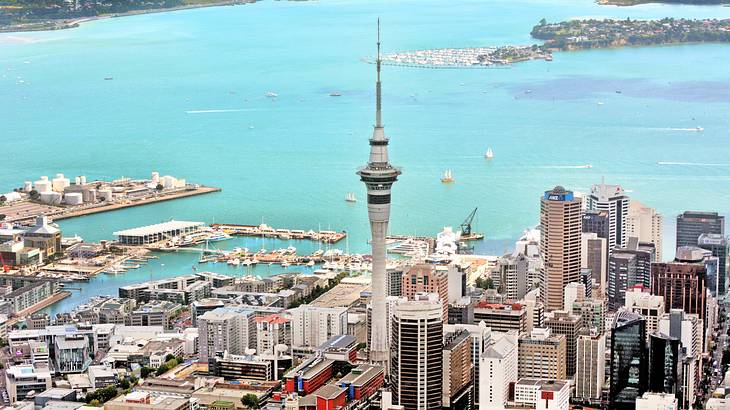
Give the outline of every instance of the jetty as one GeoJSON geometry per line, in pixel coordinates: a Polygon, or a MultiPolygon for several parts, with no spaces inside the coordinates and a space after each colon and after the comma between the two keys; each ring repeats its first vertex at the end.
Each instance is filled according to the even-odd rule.
{"type": "Polygon", "coordinates": [[[347,236],[346,232],[340,232],[325,230],[320,230],[316,231],[312,230],[307,231],[303,230],[283,228],[274,228],[264,224],[256,226],[252,225],[224,224],[212,224],[211,228],[221,231],[226,234],[236,236],[243,236],[273,238],[285,240],[293,239],[300,240],[310,240],[330,244],[335,244],[342,240],[347,236]]]}

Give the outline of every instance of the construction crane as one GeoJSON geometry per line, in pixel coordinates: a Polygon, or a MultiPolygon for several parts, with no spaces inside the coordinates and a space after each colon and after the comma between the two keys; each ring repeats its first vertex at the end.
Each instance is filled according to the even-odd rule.
{"type": "Polygon", "coordinates": [[[478,206],[469,214],[465,220],[460,226],[461,236],[461,240],[464,241],[480,240],[484,238],[484,234],[473,232],[472,228],[472,224],[476,216],[478,210],[478,206]]]}

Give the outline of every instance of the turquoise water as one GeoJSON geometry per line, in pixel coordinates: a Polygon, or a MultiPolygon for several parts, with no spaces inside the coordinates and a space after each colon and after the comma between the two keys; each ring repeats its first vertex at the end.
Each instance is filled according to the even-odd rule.
{"type": "MultiPolygon", "coordinates": [[[[60,222],[65,234],[80,234],[90,241],[109,237],[117,230],[171,219],[256,224],[263,220],[276,227],[348,230],[350,249],[367,252],[368,224],[365,204],[346,204],[342,198],[351,190],[364,199],[364,188],[353,172],[366,161],[374,107],[374,68],[359,59],[374,53],[375,18],[381,17],[385,52],[414,49],[533,43],[528,32],[543,16],[551,21],[590,16],[625,18],[730,17],[730,8],[651,5],[629,8],[601,7],[588,0],[375,0],[324,0],[313,2],[263,1],[253,5],[201,9],[94,21],[69,31],[0,34],[0,135],[4,154],[0,163],[0,188],[8,190],[43,174],[86,175],[90,178],[146,177],[152,170],[223,188],[220,193],[60,222]],[[237,110],[232,112],[190,114],[199,110],[237,110]],[[264,97],[267,90],[280,94],[276,100],[264,97]],[[330,91],[340,91],[343,97],[329,98],[330,91]]],[[[473,207],[480,206],[478,228],[488,235],[480,251],[502,253],[524,229],[537,223],[540,192],[559,184],[583,192],[603,177],[632,191],[631,196],[659,209],[667,218],[665,255],[672,256],[672,217],[685,209],[730,210],[727,187],[730,180],[730,145],[726,141],[730,125],[730,45],[709,44],[558,53],[553,62],[530,62],[499,70],[433,70],[384,67],[384,117],[391,144],[392,161],[405,170],[393,194],[392,233],[433,234],[446,225],[458,225],[473,207]],[[446,187],[439,182],[440,174],[451,168],[458,183],[446,187]],[[490,145],[496,158],[488,164],[481,156],[490,145]],[[703,133],[679,130],[703,126],[703,133]],[[592,163],[592,169],[569,168],[592,163]]],[[[149,267],[117,276],[99,276],[53,310],[67,309],[94,294],[115,294],[119,285],[190,272],[196,255],[165,255],[149,267]]],[[[240,239],[221,246],[257,246],[240,239]]],[[[228,266],[207,266],[224,273],[228,266]]],[[[260,267],[256,274],[276,273],[260,267]]]]}

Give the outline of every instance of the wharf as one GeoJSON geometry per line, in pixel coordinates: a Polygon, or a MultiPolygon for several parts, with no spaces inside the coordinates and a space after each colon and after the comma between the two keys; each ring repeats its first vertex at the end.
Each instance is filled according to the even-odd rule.
{"type": "Polygon", "coordinates": [[[17,313],[15,317],[9,320],[5,325],[9,327],[28,316],[29,316],[70,296],[71,296],[71,292],[67,291],[60,291],[55,293],[47,298],[17,313]]]}
{"type": "Polygon", "coordinates": [[[42,204],[31,201],[24,201],[7,205],[3,208],[3,212],[6,216],[5,222],[30,223],[39,215],[47,216],[55,221],[121,209],[188,197],[212,193],[221,191],[221,188],[202,186],[158,193],[154,196],[136,198],[132,197],[109,203],[99,203],[75,206],[58,206],[42,204]]]}
{"type": "Polygon", "coordinates": [[[220,230],[227,234],[239,236],[268,237],[286,240],[293,239],[303,239],[321,242],[330,244],[334,244],[342,240],[347,236],[346,232],[326,231],[315,231],[311,230],[307,231],[292,229],[283,229],[273,228],[263,224],[258,226],[250,225],[226,224],[211,224],[212,229],[220,230]]]}

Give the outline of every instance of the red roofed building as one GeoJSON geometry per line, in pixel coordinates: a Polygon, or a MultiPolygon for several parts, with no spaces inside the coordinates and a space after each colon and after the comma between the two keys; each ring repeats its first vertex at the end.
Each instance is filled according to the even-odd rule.
{"type": "Polygon", "coordinates": [[[433,293],[438,295],[443,307],[443,317],[445,322],[448,317],[448,277],[447,272],[440,270],[436,270],[434,265],[422,263],[414,266],[402,275],[402,296],[408,297],[408,300],[415,300],[416,293],[433,293]]]}
{"type": "Polygon", "coordinates": [[[274,347],[278,344],[283,344],[291,346],[291,320],[278,314],[271,314],[271,315],[255,318],[257,333],[257,350],[258,354],[275,354],[274,347]]]}

